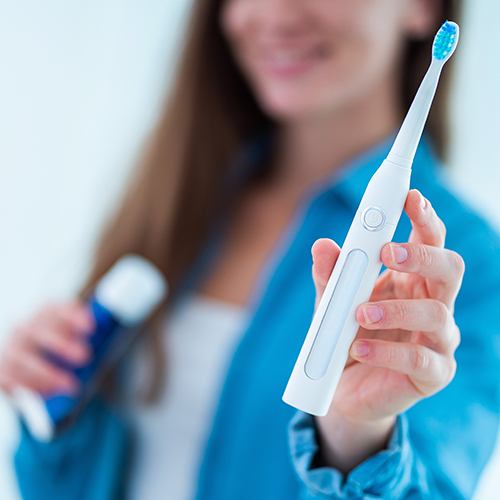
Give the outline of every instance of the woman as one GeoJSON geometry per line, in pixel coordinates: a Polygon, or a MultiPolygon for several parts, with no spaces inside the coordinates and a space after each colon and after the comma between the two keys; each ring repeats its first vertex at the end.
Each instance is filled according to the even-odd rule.
{"type": "MultiPolygon", "coordinates": [[[[314,305],[322,293],[366,183],[387,152],[430,57],[432,37],[444,18],[456,19],[456,4],[450,1],[408,0],[349,1],[313,0],[199,0],[196,4],[178,76],[169,103],[119,211],[103,235],[85,294],[116,259],[127,252],[141,253],[162,269],[171,285],[166,324],[156,319],[144,333],[145,362],[138,350],[138,371],[130,360],[120,381],[133,384],[151,366],[156,405],[147,407],[97,396],[73,424],[48,445],[36,442],[24,427],[15,463],[24,498],[117,498],[284,499],[327,498],[469,498],[492,451],[498,419],[498,357],[489,346],[498,341],[499,321],[494,311],[500,300],[500,240],[491,228],[448,190],[436,156],[445,149],[445,81],[441,86],[414,164],[413,183],[394,242],[383,247],[381,258],[387,269],[381,274],[370,301],[356,310],[360,328],[331,408],[325,417],[313,417],[285,405],[280,398],[304,337],[314,305]],[[166,364],[160,354],[167,344],[166,364]],[[309,249],[313,260],[311,281],[309,249]],[[468,270],[462,283],[465,260],[468,270]]],[[[42,392],[75,389],[74,379],[47,363],[40,354],[42,347],[79,364],[89,358],[81,336],[93,326],[83,302],[49,307],[17,329],[5,351],[0,374],[5,390],[18,383],[42,392]]]]}

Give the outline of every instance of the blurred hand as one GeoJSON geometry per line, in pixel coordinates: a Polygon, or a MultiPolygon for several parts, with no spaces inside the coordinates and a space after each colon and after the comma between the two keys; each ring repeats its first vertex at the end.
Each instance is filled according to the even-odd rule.
{"type": "Polygon", "coordinates": [[[18,386],[28,388],[45,395],[58,392],[71,393],[77,389],[78,383],[74,376],[66,370],[56,366],[47,359],[47,354],[53,355],[74,366],[82,365],[89,359],[90,353],[85,337],[93,330],[94,321],[91,313],[85,305],[78,302],[74,302],[45,307],[38,313],[24,323],[15,328],[5,346],[0,353],[0,388],[7,392],[18,386]]]}
{"type": "MultiPolygon", "coordinates": [[[[379,276],[369,302],[360,305],[355,313],[360,327],[350,350],[350,355],[328,414],[323,417],[315,417],[323,460],[345,472],[385,446],[394,425],[395,417],[421,399],[431,395],[445,387],[454,377],[456,366],[454,354],[460,340],[460,333],[453,317],[454,303],[461,285],[464,269],[463,259],[456,253],[444,248],[446,228],[428,201],[416,190],[410,190],[405,203],[405,210],[411,221],[412,229],[408,244],[386,244],[381,251],[381,259],[387,269],[379,276]]],[[[320,239],[312,246],[313,264],[312,272],[317,294],[316,305],[321,297],[340,251],[339,247],[331,240],[320,239]]]]}

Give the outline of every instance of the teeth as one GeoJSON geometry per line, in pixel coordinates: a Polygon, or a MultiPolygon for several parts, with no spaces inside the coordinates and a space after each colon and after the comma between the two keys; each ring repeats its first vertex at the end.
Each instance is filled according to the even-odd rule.
{"type": "Polygon", "coordinates": [[[288,65],[304,61],[306,59],[303,54],[298,53],[294,52],[276,52],[268,55],[270,62],[274,64],[281,65],[288,65]]]}

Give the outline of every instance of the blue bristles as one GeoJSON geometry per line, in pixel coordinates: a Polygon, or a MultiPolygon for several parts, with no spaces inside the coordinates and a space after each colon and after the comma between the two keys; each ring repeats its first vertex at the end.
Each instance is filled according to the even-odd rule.
{"type": "Polygon", "coordinates": [[[443,60],[450,56],[454,50],[458,40],[458,27],[454,22],[446,21],[441,27],[435,37],[433,45],[433,57],[439,60],[443,60]]]}

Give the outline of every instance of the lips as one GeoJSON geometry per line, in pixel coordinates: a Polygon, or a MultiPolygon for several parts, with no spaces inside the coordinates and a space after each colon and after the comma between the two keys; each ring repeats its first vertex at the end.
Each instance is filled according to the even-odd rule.
{"type": "Polygon", "coordinates": [[[318,47],[303,49],[282,49],[270,48],[262,51],[259,58],[260,66],[264,72],[276,77],[285,78],[296,77],[304,75],[307,73],[322,60],[322,52],[318,47]]]}

